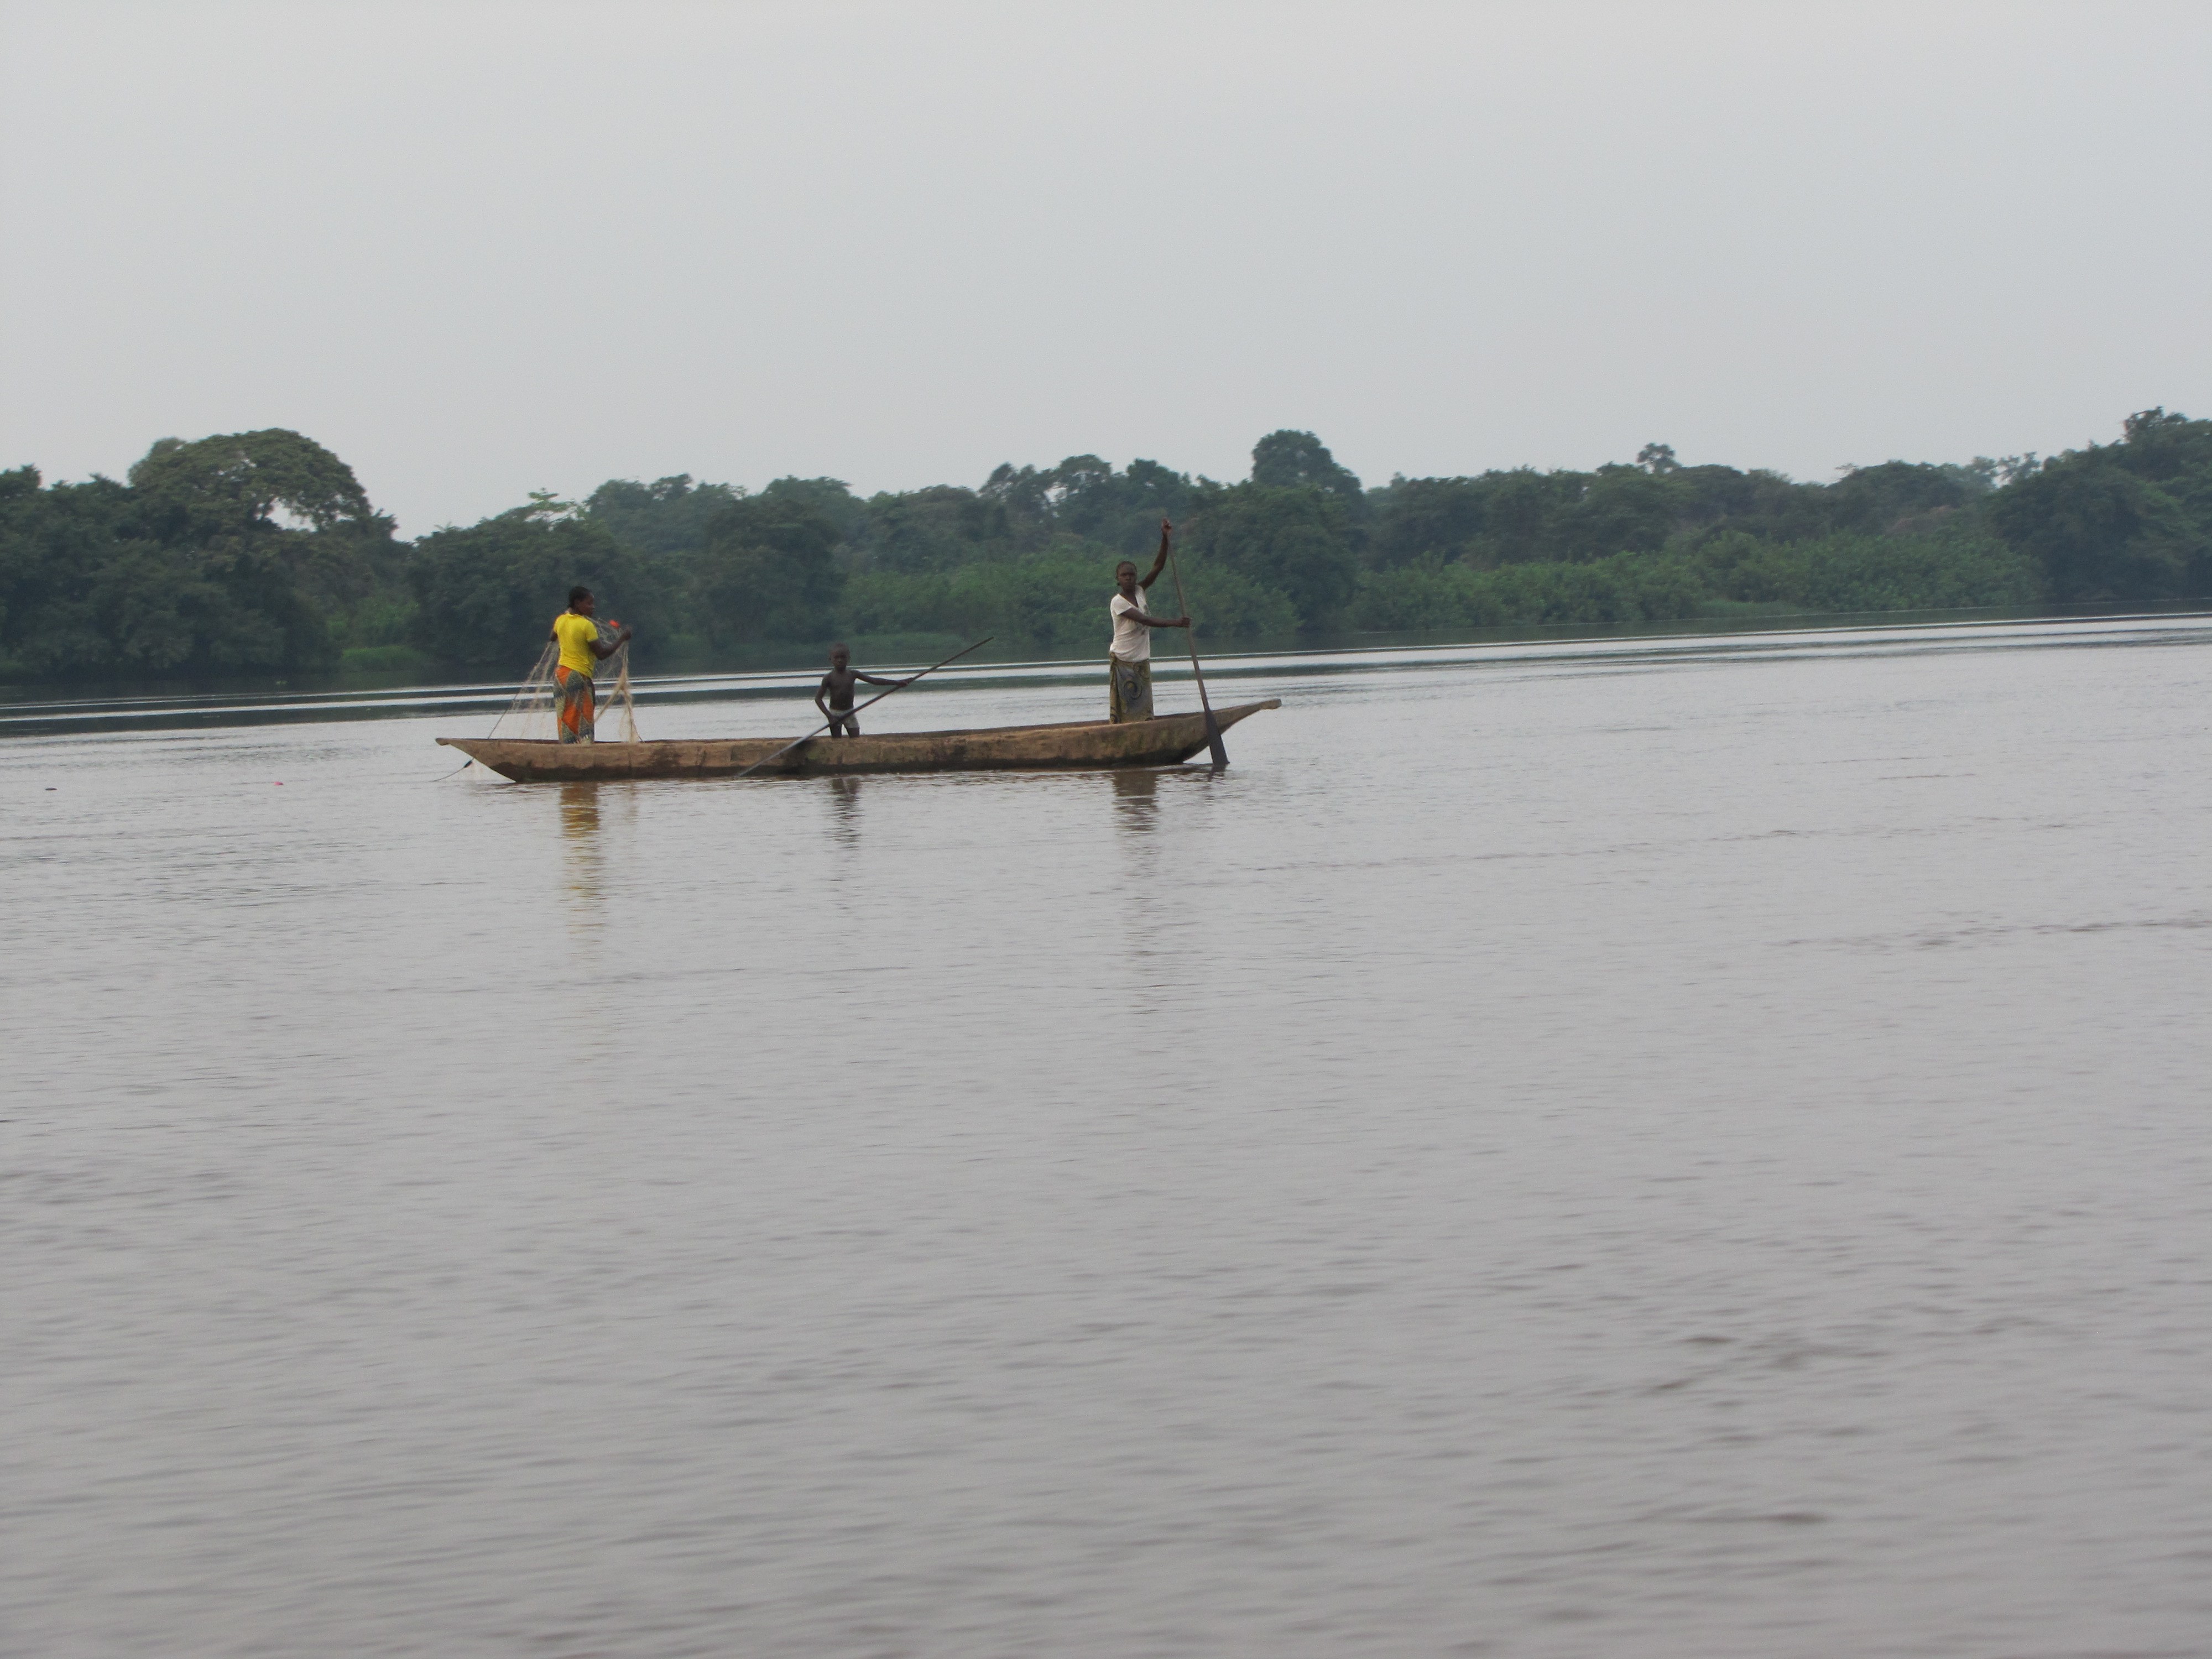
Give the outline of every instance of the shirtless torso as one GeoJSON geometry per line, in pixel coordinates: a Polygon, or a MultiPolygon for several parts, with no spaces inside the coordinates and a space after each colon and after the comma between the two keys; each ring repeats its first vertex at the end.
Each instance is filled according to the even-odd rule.
{"type": "Polygon", "coordinates": [[[830,737],[860,736],[860,729],[853,714],[856,688],[860,683],[891,688],[905,682],[877,677],[851,668],[848,647],[841,644],[833,646],[830,655],[831,667],[823,678],[814,697],[817,706],[830,726],[830,737]]]}

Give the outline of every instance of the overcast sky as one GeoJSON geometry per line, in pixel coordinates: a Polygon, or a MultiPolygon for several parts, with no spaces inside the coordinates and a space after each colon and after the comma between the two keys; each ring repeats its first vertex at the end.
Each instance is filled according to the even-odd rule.
{"type": "Polygon", "coordinates": [[[122,473],[155,437],[292,426],[333,447],[409,534],[616,477],[836,475],[864,491],[981,480],[994,465],[1088,453],[1242,478],[1255,438],[1282,426],[1314,429],[1367,481],[1516,465],[1589,466],[1663,440],[1685,459],[1828,478],[1840,465],[2074,447],[2151,404],[2212,413],[2212,6],[2143,3],[1501,4],[623,4],[0,3],[0,465],[38,464],[51,479],[122,473]]]}

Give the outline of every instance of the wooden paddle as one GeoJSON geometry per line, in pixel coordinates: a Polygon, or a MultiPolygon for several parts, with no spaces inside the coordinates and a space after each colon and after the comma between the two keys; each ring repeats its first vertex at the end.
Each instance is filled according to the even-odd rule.
{"type": "MultiPolygon", "coordinates": [[[[1188,638],[1194,672],[1204,714],[1205,729],[1213,767],[1225,768],[1229,763],[1218,726],[1212,710],[1196,649],[1194,627],[1185,630],[1188,638]]],[[[1180,577],[1179,567],[1170,550],[1170,567],[1175,580],[1179,611],[1187,617],[1189,614],[1180,577]]]]}
{"type": "Polygon", "coordinates": [[[893,686],[839,715],[836,721],[829,722],[748,767],[735,776],[741,779],[830,729],[831,725],[856,717],[857,714],[932,672],[990,642],[994,636],[987,636],[893,686]]]}

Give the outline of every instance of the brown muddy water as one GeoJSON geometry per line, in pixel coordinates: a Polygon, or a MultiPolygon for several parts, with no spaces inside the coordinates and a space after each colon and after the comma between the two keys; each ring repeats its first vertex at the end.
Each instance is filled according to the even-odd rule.
{"type": "MultiPolygon", "coordinates": [[[[489,724],[467,698],[393,693],[363,706],[11,706],[0,731],[7,1073],[0,1132],[0,1650],[21,1655],[2180,1656],[2212,1651],[2212,618],[2174,618],[1285,657],[1224,665],[1221,700],[1285,699],[1231,734],[1229,772],[505,787],[429,742],[489,724]]],[[[886,703],[884,730],[1084,717],[1103,685],[1011,669],[886,703]]],[[[805,694],[763,681],[643,705],[647,736],[797,732],[805,694]]]]}

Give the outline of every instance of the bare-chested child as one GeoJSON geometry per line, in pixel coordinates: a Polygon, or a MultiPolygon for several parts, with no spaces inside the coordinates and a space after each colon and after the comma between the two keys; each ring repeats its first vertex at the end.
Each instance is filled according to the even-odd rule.
{"type": "Polygon", "coordinates": [[[849,648],[842,642],[830,647],[830,671],[823,678],[814,699],[830,726],[830,737],[860,736],[860,729],[854,715],[854,689],[860,682],[891,688],[908,682],[884,678],[851,669],[849,648]]]}

